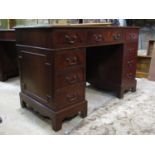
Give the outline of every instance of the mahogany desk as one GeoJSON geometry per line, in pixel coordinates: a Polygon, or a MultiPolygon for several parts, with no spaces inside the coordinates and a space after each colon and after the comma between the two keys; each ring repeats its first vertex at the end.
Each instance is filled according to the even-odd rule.
{"type": "Polygon", "coordinates": [[[76,25],[72,26],[60,26],[16,27],[16,37],[20,71],[21,87],[20,99],[22,107],[30,106],[31,107],[42,114],[51,118],[54,131],[61,129],[62,121],[66,118],[74,116],[79,113],[81,117],[86,117],[87,113],[87,102],[85,98],[85,84],[87,80],[92,85],[100,89],[107,89],[116,91],[118,97],[122,98],[125,91],[129,90],[136,91],[136,82],[135,78],[136,70],[136,60],[138,40],[138,33],[139,29],[136,27],[111,27],[97,26],[76,25]]]}
{"type": "Polygon", "coordinates": [[[17,56],[16,47],[15,30],[11,29],[7,30],[0,30],[0,81],[5,81],[10,77],[17,76],[18,74],[17,56]]]}

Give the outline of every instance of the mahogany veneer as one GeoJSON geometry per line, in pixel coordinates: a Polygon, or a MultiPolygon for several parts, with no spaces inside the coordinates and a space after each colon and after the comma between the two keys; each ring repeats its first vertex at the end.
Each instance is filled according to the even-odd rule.
{"type": "Polygon", "coordinates": [[[50,117],[52,120],[53,129],[56,131],[61,129],[62,121],[66,118],[74,116],[79,113],[82,117],[86,117],[87,113],[87,102],[85,98],[85,83],[87,81],[94,86],[101,89],[108,89],[116,91],[118,97],[122,98],[125,91],[129,90],[136,91],[136,82],[135,78],[136,70],[136,60],[138,40],[138,27],[115,27],[93,26],[76,26],[54,26],[32,27],[17,27],[16,32],[17,46],[20,70],[21,88],[20,98],[22,107],[26,107],[27,104],[32,107],[43,115],[50,117]]]}

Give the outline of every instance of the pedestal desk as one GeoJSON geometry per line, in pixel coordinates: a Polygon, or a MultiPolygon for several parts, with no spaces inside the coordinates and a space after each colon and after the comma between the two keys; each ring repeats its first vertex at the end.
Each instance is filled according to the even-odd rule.
{"type": "Polygon", "coordinates": [[[10,77],[16,76],[18,75],[18,71],[17,58],[16,45],[15,30],[11,29],[7,30],[0,30],[0,81],[5,81],[10,77]]]}
{"type": "Polygon", "coordinates": [[[20,71],[21,89],[20,98],[22,107],[30,106],[31,107],[43,115],[51,118],[54,131],[61,129],[62,121],[66,118],[74,116],[78,114],[82,117],[86,117],[87,113],[87,102],[85,98],[85,89],[86,81],[96,88],[107,90],[113,90],[119,98],[122,98],[125,91],[129,90],[136,91],[136,82],[135,78],[136,70],[136,60],[138,40],[138,33],[139,29],[136,27],[91,26],[85,25],[74,25],[70,26],[48,26],[26,27],[16,27],[16,38],[20,71]]]}

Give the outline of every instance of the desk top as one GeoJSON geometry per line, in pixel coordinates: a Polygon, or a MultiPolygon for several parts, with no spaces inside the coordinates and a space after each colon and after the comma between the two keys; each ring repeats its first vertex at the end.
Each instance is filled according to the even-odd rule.
{"type": "Polygon", "coordinates": [[[24,26],[16,27],[16,36],[17,44],[24,45],[53,49],[72,48],[78,47],[82,47],[99,46],[107,44],[118,44],[126,42],[137,42],[138,40],[138,33],[139,27],[132,27],[110,26],[106,26],[102,24],[73,24],[71,25],[50,25],[24,26]]]}
{"type": "Polygon", "coordinates": [[[31,26],[18,26],[14,28],[17,29],[31,29],[36,28],[40,29],[45,28],[86,28],[84,29],[89,28],[113,28],[111,29],[116,28],[114,29],[118,28],[122,29],[131,28],[132,30],[132,28],[136,29],[135,28],[139,29],[139,27],[134,26],[130,27],[132,26],[128,27],[130,26],[117,26],[107,25],[103,23],[99,24],[67,24],[69,25],[65,24],[49,25],[39,25],[33,26],[35,25],[31,26]]]}

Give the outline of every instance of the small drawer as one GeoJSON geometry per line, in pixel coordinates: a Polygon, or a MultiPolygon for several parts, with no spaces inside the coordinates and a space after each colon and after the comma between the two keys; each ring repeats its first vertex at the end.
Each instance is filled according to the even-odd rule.
{"type": "Polygon", "coordinates": [[[136,58],[134,57],[130,58],[127,58],[124,60],[125,62],[124,66],[125,74],[131,73],[135,73],[136,71],[136,58]]]}
{"type": "Polygon", "coordinates": [[[134,64],[134,61],[132,65],[128,65],[128,63],[125,67],[124,78],[126,81],[133,81],[135,79],[136,71],[136,64],[134,64]]]}
{"type": "Polygon", "coordinates": [[[106,31],[105,36],[105,42],[119,42],[123,41],[123,34],[121,30],[108,30],[110,31],[106,31]]]}
{"type": "Polygon", "coordinates": [[[129,59],[131,60],[127,60],[126,64],[128,65],[126,66],[130,68],[136,66],[136,61],[133,59],[129,59]]]}
{"type": "Polygon", "coordinates": [[[129,72],[127,74],[126,72],[126,77],[128,80],[132,80],[135,79],[135,73],[129,72]]]}
{"type": "Polygon", "coordinates": [[[55,67],[57,70],[55,71],[60,71],[65,69],[70,68],[74,66],[84,65],[85,63],[85,49],[74,49],[70,50],[66,50],[60,51],[55,53],[55,67]]]}
{"type": "Polygon", "coordinates": [[[122,31],[118,30],[104,30],[106,31],[100,30],[96,30],[92,31],[88,31],[87,35],[87,39],[89,43],[95,44],[99,43],[97,44],[106,43],[115,42],[119,42],[123,40],[123,36],[122,31]]]}
{"type": "Polygon", "coordinates": [[[130,31],[132,30],[128,31],[125,33],[125,37],[126,41],[129,41],[134,42],[132,41],[137,42],[138,42],[138,32],[135,30],[130,31]]]}
{"type": "Polygon", "coordinates": [[[87,32],[87,39],[88,43],[95,44],[99,44],[104,42],[105,38],[104,32],[103,31],[95,30],[91,30],[87,32]]]}
{"type": "Polygon", "coordinates": [[[133,59],[129,60],[127,60],[125,66],[124,65],[125,68],[124,69],[126,70],[126,74],[131,73],[134,75],[135,75],[136,69],[136,61],[133,59]]]}
{"type": "Polygon", "coordinates": [[[126,56],[129,58],[135,58],[136,60],[137,52],[138,48],[136,43],[130,43],[126,44],[126,49],[125,53],[126,51],[126,56]]]}
{"type": "Polygon", "coordinates": [[[53,38],[52,40],[54,49],[55,48],[62,48],[79,46],[85,44],[86,41],[85,32],[78,30],[56,30],[58,31],[54,31],[53,34],[53,38]]]}
{"type": "Polygon", "coordinates": [[[85,80],[85,71],[84,67],[78,67],[76,68],[71,70],[71,71],[64,73],[60,73],[56,74],[55,79],[55,89],[64,88],[62,87],[70,86],[76,84],[80,82],[84,82],[85,80]]]}
{"type": "Polygon", "coordinates": [[[70,106],[68,105],[73,105],[79,102],[84,100],[85,98],[85,83],[81,84],[78,84],[71,86],[60,89],[56,91],[54,97],[54,101],[56,105],[57,109],[55,110],[57,110],[70,106]]]}

